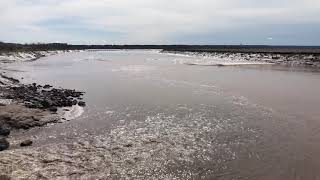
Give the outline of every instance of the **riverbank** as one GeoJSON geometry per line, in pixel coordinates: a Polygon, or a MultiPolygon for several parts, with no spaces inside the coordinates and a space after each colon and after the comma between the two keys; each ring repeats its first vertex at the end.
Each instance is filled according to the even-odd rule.
{"type": "Polygon", "coordinates": [[[24,51],[20,52],[18,51],[4,52],[0,52],[0,63],[6,63],[21,62],[30,61],[34,61],[42,57],[50,56],[59,54],[64,53],[68,53],[78,51],[82,51],[80,50],[53,50],[51,51],[24,51]]]}
{"type": "MultiPolygon", "coordinates": [[[[35,83],[29,84],[21,83],[19,79],[14,78],[7,74],[6,70],[2,70],[0,73],[0,151],[10,148],[10,137],[11,131],[15,132],[16,131],[27,130],[31,128],[43,126],[52,123],[56,123],[71,119],[69,116],[68,112],[81,107],[85,106],[85,102],[81,101],[84,93],[77,91],[68,89],[56,88],[48,84],[44,85],[40,85],[35,83]]],[[[31,52],[18,52],[0,53],[0,62],[6,63],[33,61],[43,57],[71,51],[33,51],[31,52]]],[[[13,146],[18,146],[17,144],[13,144],[13,146]]]]}
{"type": "MultiPolygon", "coordinates": [[[[199,51],[195,50],[164,50],[160,52],[173,54],[177,55],[194,56],[203,57],[212,59],[223,62],[214,65],[237,65],[260,64],[276,64],[294,66],[303,66],[320,68],[320,54],[316,54],[308,53],[306,54],[302,53],[286,52],[281,53],[277,52],[268,52],[262,53],[251,51],[253,52],[244,52],[246,51],[238,52],[223,52],[225,51],[217,52],[213,51],[211,52],[207,52],[200,50],[199,51]]],[[[201,62],[198,63],[201,65],[201,62]]],[[[193,65],[195,64],[190,64],[193,65]]]]}

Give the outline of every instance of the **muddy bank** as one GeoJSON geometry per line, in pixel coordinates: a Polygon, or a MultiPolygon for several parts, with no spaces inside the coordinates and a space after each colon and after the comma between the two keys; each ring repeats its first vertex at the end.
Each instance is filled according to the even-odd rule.
{"type": "MultiPolygon", "coordinates": [[[[5,73],[0,73],[0,151],[8,149],[10,146],[7,139],[11,131],[17,131],[21,129],[26,130],[34,127],[38,127],[46,125],[50,123],[56,123],[63,120],[63,113],[57,113],[59,108],[77,106],[86,106],[85,102],[81,101],[84,93],[74,90],[58,88],[60,89],[54,88],[48,84],[43,86],[35,83],[29,84],[22,84],[19,80],[4,74],[5,73]]],[[[31,146],[32,141],[27,140],[27,144],[31,146]]],[[[64,108],[65,111],[69,109],[64,108]]],[[[22,146],[25,143],[21,143],[22,146]]]]}
{"type": "Polygon", "coordinates": [[[49,85],[42,86],[35,83],[26,85],[18,83],[17,84],[18,80],[13,78],[6,78],[11,80],[12,84],[8,85],[4,85],[0,87],[0,98],[4,102],[12,102],[9,104],[3,104],[0,107],[0,123],[12,129],[27,129],[36,126],[42,126],[48,123],[57,121],[57,119],[55,118],[51,120],[44,118],[45,116],[53,113],[54,115],[58,110],[58,108],[66,107],[70,107],[74,105],[85,106],[85,102],[81,101],[83,92],[79,92],[74,90],[64,89],[59,89],[53,88],[49,85]]]}
{"type": "Polygon", "coordinates": [[[75,52],[71,50],[56,50],[54,51],[35,51],[17,52],[14,51],[10,52],[0,52],[0,63],[6,63],[19,62],[30,61],[34,61],[42,57],[44,57],[58,54],[70,52],[75,52]]]}
{"type": "Polygon", "coordinates": [[[259,53],[251,52],[247,53],[229,52],[215,52],[189,51],[179,50],[175,51],[169,50],[164,50],[163,53],[169,53],[181,55],[194,56],[200,56],[220,60],[232,62],[236,62],[241,61],[267,63],[286,65],[295,66],[303,66],[320,68],[320,54],[313,54],[289,53],[288,54],[284,53],[272,53],[274,52],[266,53],[259,53]]]}
{"type": "Polygon", "coordinates": [[[0,123],[1,125],[11,129],[28,129],[33,127],[47,125],[45,124],[56,122],[59,120],[59,116],[57,114],[53,114],[48,111],[44,110],[27,108],[25,106],[18,104],[14,103],[14,104],[0,106],[0,123]]]}

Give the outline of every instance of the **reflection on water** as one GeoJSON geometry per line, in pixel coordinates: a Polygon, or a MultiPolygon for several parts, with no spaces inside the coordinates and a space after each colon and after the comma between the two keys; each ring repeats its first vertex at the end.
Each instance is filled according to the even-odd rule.
{"type": "MultiPolygon", "coordinates": [[[[0,161],[13,165],[14,175],[31,178],[44,177],[50,178],[59,177],[94,179],[102,178],[173,179],[319,179],[320,175],[317,170],[320,164],[319,149],[320,128],[318,108],[320,104],[320,73],[314,70],[271,65],[226,67],[190,66],[176,63],[178,57],[191,61],[190,57],[179,57],[167,54],[161,54],[155,51],[97,51],[65,54],[44,58],[38,61],[22,64],[11,64],[8,68],[20,70],[13,75],[25,77],[23,81],[30,82],[48,83],[67,88],[75,88],[86,92],[85,97],[88,105],[83,115],[75,120],[38,129],[34,129],[22,134],[15,134],[14,140],[28,136],[34,139],[35,145],[32,149],[19,149],[1,156],[0,161]]],[[[3,172],[12,172],[0,166],[3,172]]]]}

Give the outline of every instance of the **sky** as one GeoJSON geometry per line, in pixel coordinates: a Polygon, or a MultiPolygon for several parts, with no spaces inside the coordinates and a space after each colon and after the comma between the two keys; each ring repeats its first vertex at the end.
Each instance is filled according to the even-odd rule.
{"type": "Polygon", "coordinates": [[[6,42],[29,43],[42,42],[40,43],[57,42],[75,44],[237,44],[286,45],[320,45],[320,0],[0,0],[0,41],[6,42]]]}

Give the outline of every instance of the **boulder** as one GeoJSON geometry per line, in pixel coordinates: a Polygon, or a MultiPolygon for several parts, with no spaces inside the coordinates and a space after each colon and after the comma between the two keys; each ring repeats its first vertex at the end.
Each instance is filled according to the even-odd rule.
{"type": "Polygon", "coordinates": [[[58,110],[58,108],[54,106],[53,106],[49,108],[49,111],[53,112],[57,112],[58,110]]]}
{"type": "Polygon", "coordinates": [[[0,151],[2,151],[8,149],[10,145],[8,141],[4,138],[0,138],[0,151]]]}
{"type": "Polygon", "coordinates": [[[82,101],[80,101],[79,100],[78,105],[82,107],[86,106],[86,103],[82,101]]]}
{"type": "Polygon", "coordinates": [[[20,146],[24,147],[27,146],[31,146],[33,142],[30,140],[26,140],[22,142],[21,141],[20,146]]]}
{"type": "Polygon", "coordinates": [[[52,87],[53,86],[47,84],[43,86],[44,89],[48,89],[52,87]]]}
{"type": "Polygon", "coordinates": [[[0,126],[0,136],[9,136],[10,134],[10,129],[4,126],[0,126]]]}
{"type": "Polygon", "coordinates": [[[75,105],[79,102],[75,99],[73,99],[72,102],[73,105],[75,105]]]}

